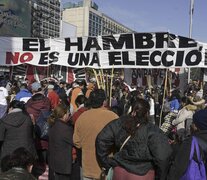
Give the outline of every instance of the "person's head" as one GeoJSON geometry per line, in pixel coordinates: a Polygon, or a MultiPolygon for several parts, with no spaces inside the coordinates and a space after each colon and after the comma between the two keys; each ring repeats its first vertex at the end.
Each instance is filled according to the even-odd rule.
{"type": "Polygon", "coordinates": [[[85,104],[86,100],[86,97],[84,95],[80,95],[76,98],[75,103],[77,106],[78,107],[83,104],[85,104]]]}
{"type": "Polygon", "coordinates": [[[49,84],[47,88],[48,88],[48,92],[50,92],[54,90],[54,85],[53,84],[49,84]]]}
{"type": "Polygon", "coordinates": [[[29,172],[31,172],[33,164],[35,159],[33,155],[26,149],[23,147],[19,147],[21,148],[17,148],[10,156],[9,163],[11,168],[16,167],[22,168],[28,171],[29,172]]]}
{"type": "Polygon", "coordinates": [[[36,82],[35,82],[31,84],[31,89],[33,93],[34,93],[38,92],[42,90],[41,85],[40,83],[36,82]]]}
{"type": "Polygon", "coordinates": [[[150,106],[148,102],[149,101],[147,101],[143,99],[137,99],[132,106],[131,116],[133,116],[136,120],[137,118],[138,123],[144,123],[148,122],[149,114],[150,106]]]}
{"type": "Polygon", "coordinates": [[[83,79],[76,79],[76,81],[75,81],[79,86],[81,89],[85,88],[87,85],[85,80],[83,79]]]}
{"type": "Polygon", "coordinates": [[[128,134],[133,135],[135,134],[137,127],[138,129],[137,125],[143,125],[148,123],[149,117],[149,113],[150,107],[149,102],[143,99],[137,99],[132,106],[132,110],[129,116],[127,116],[127,120],[125,122],[124,127],[126,130],[128,134]]]}
{"type": "Polygon", "coordinates": [[[22,83],[20,87],[20,89],[27,89],[27,84],[26,83],[22,83]]]}
{"type": "Polygon", "coordinates": [[[23,101],[13,100],[14,101],[10,102],[9,106],[9,110],[11,110],[17,108],[24,110],[25,110],[25,103],[23,101]]]}
{"type": "Polygon", "coordinates": [[[61,88],[65,88],[66,84],[64,81],[61,81],[59,84],[60,89],[61,88]]]}
{"type": "Polygon", "coordinates": [[[106,95],[104,90],[102,89],[97,89],[95,90],[90,93],[89,100],[90,104],[92,108],[99,108],[103,106],[104,102],[106,99],[106,95]]]}
{"type": "Polygon", "coordinates": [[[193,133],[197,131],[207,130],[207,109],[204,109],[200,110],[196,112],[195,113],[193,116],[193,122],[191,126],[191,132],[193,133]]]}
{"type": "Polygon", "coordinates": [[[69,113],[68,109],[65,105],[61,104],[57,105],[59,106],[56,106],[51,115],[48,119],[49,124],[51,124],[51,125],[55,123],[55,120],[59,119],[60,120],[64,122],[67,122],[69,119],[69,113]]]}
{"type": "Polygon", "coordinates": [[[183,107],[189,104],[192,104],[189,98],[185,96],[181,98],[181,103],[182,107],[183,107]]]}
{"type": "Polygon", "coordinates": [[[7,83],[7,81],[5,80],[1,80],[0,83],[0,87],[6,87],[7,83]]]}

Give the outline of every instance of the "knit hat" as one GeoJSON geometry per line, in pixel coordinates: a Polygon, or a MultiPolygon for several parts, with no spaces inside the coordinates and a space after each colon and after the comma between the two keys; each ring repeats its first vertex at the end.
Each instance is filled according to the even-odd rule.
{"type": "Polygon", "coordinates": [[[203,109],[198,111],[193,115],[193,121],[196,126],[201,130],[207,130],[207,109],[203,109]]]}
{"type": "Polygon", "coordinates": [[[34,91],[39,91],[40,87],[41,89],[41,84],[37,82],[35,82],[31,84],[31,89],[34,91]]]}

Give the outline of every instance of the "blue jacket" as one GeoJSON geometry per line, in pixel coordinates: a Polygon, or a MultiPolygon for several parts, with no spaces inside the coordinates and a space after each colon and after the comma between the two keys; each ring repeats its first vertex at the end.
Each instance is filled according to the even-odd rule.
{"type": "Polygon", "coordinates": [[[170,106],[171,112],[178,112],[179,108],[180,108],[180,104],[178,100],[179,99],[172,99],[174,100],[170,101],[170,106]]]}
{"type": "Polygon", "coordinates": [[[24,101],[26,103],[28,99],[32,97],[32,93],[27,89],[22,89],[16,94],[15,99],[15,100],[24,101]]]}

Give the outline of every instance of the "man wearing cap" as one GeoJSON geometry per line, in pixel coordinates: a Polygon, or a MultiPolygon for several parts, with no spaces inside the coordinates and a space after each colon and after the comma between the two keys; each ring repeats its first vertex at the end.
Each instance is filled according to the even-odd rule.
{"type": "Polygon", "coordinates": [[[60,102],[59,96],[58,95],[54,90],[54,85],[53,84],[49,84],[48,87],[48,95],[47,95],[49,99],[51,104],[51,108],[54,109],[60,102]]]}
{"type": "Polygon", "coordinates": [[[33,115],[35,121],[38,118],[42,110],[43,111],[49,111],[51,108],[50,102],[48,98],[42,93],[41,84],[37,82],[35,82],[31,84],[32,97],[27,101],[26,105],[26,109],[28,113],[33,115]]]}
{"type": "MultiPolygon", "coordinates": [[[[191,149],[192,137],[193,136],[197,139],[200,149],[201,154],[203,155],[201,159],[206,160],[207,158],[207,109],[203,109],[196,112],[193,116],[193,122],[191,126],[191,136],[182,142],[182,143],[178,149],[176,154],[175,155],[174,162],[171,167],[169,172],[168,179],[168,180],[172,180],[179,179],[183,176],[188,166],[191,149]]],[[[205,165],[207,169],[207,164],[205,164],[205,165]]]]}
{"type": "MultiPolygon", "coordinates": [[[[32,84],[31,85],[31,89],[33,94],[31,98],[27,101],[26,105],[26,109],[28,113],[32,118],[34,123],[36,122],[43,112],[48,112],[51,110],[51,106],[50,101],[44,94],[42,91],[41,83],[35,82],[32,84]]],[[[38,153],[40,164],[44,164],[43,165],[44,168],[46,161],[47,163],[47,156],[48,142],[47,140],[39,139],[36,135],[35,139],[36,137],[35,141],[36,149],[38,153]]],[[[33,172],[36,174],[36,173],[39,175],[37,172],[33,172]]],[[[34,169],[36,169],[35,167],[34,169]]]]}

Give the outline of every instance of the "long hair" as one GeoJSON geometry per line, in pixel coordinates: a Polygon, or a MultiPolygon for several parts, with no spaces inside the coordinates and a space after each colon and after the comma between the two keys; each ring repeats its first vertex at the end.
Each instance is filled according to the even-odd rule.
{"type": "Polygon", "coordinates": [[[148,123],[149,115],[150,106],[148,102],[149,101],[147,101],[143,99],[137,98],[136,102],[132,105],[132,109],[131,113],[127,116],[125,117],[127,118],[124,125],[124,129],[126,130],[128,134],[133,136],[135,133],[138,127],[137,126],[138,124],[143,125],[147,123],[148,123]]]}
{"type": "Polygon", "coordinates": [[[51,125],[53,125],[54,124],[56,119],[60,119],[61,118],[67,113],[68,109],[65,105],[61,104],[59,104],[53,111],[48,119],[48,123],[51,125]]]}

